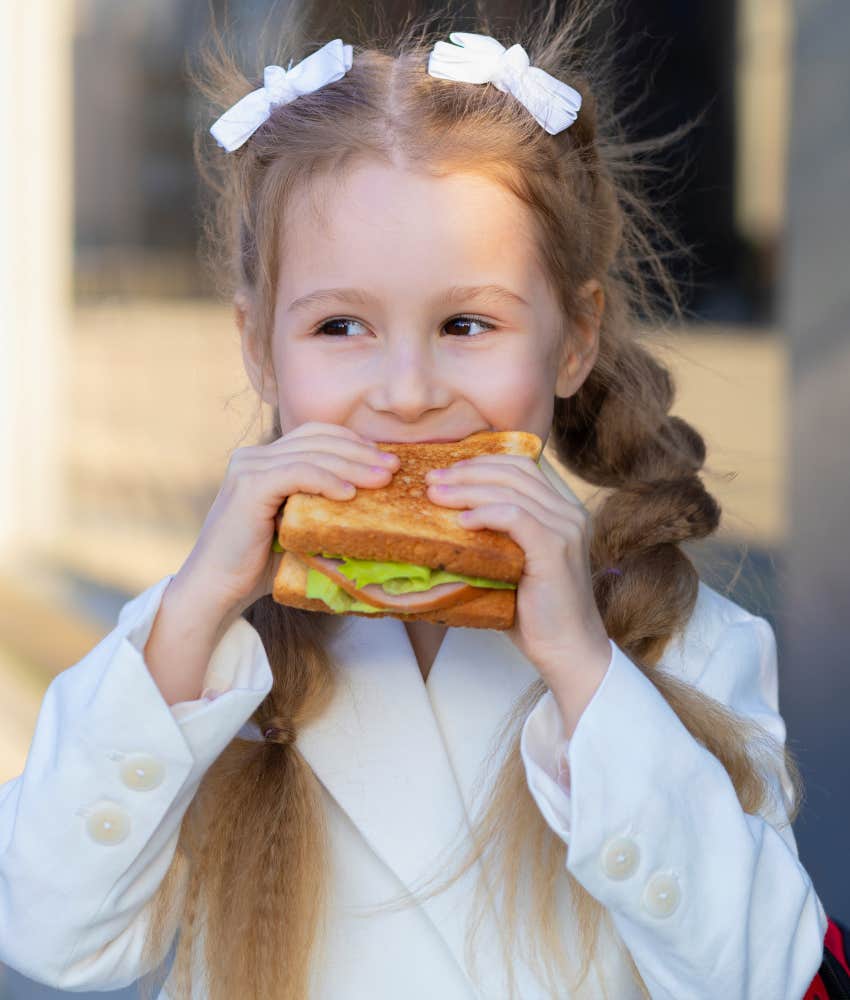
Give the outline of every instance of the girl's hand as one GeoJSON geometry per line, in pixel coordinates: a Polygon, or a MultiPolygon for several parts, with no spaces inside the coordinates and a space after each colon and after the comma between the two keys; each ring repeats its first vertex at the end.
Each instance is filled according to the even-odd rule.
{"type": "Polygon", "coordinates": [[[352,499],[358,487],[377,488],[387,484],[400,463],[397,456],[384,452],[351,430],[335,424],[310,422],[302,424],[270,444],[238,448],[232,453],[222,485],[203,524],[199,538],[175,580],[181,590],[203,595],[205,606],[216,609],[222,616],[238,614],[262,596],[269,594],[283,554],[272,551],[278,510],[289,495],[299,492],[317,494],[336,500],[352,499]]]}
{"type": "Polygon", "coordinates": [[[575,722],[604,676],[611,658],[610,643],[593,595],[589,555],[590,515],[580,506],[562,496],[551,486],[536,463],[530,457],[500,454],[479,456],[456,463],[437,477],[432,470],[427,476],[429,500],[453,508],[470,508],[459,516],[461,525],[470,530],[483,527],[507,533],[525,552],[525,563],[517,590],[515,624],[506,634],[538,670],[560,705],[570,729],[570,715],[575,722]]]}

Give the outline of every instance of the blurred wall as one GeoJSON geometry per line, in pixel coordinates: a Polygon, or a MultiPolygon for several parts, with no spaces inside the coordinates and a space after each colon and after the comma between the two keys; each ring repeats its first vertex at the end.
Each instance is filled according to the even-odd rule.
{"type": "Polygon", "coordinates": [[[847,525],[850,502],[850,294],[848,240],[850,229],[850,66],[847,54],[850,37],[850,5],[844,0],[797,0],[792,126],[790,130],[787,272],[784,312],[791,348],[791,444],[787,483],[790,497],[791,529],[788,546],[788,584],[783,619],[786,656],[781,675],[781,700],[793,747],[800,758],[807,783],[807,803],[795,828],[802,858],[829,913],[850,924],[850,866],[846,864],[848,816],[847,790],[850,786],[850,646],[846,637],[850,610],[850,548],[847,525]]]}
{"type": "Polygon", "coordinates": [[[50,3],[0,3],[0,92],[3,96],[2,155],[0,159],[0,425],[0,555],[6,556],[41,545],[48,546],[58,535],[63,502],[63,482],[60,465],[62,415],[66,412],[64,372],[67,362],[73,242],[71,184],[73,157],[70,134],[72,117],[71,0],[54,0],[50,3]]]}

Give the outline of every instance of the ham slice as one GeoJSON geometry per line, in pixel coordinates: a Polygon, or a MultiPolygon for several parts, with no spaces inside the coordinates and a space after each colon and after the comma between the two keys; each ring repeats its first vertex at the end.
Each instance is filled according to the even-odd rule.
{"type": "Polygon", "coordinates": [[[353,581],[340,572],[338,567],[344,564],[344,560],[302,554],[298,552],[298,557],[306,564],[328,576],[352,597],[378,608],[415,612],[428,611],[461,604],[478,597],[487,588],[480,588],[458,581],[440,584],[426,591],[395,595],[386,593],[380,584],[370,584],[358,589],[353,581]]]}

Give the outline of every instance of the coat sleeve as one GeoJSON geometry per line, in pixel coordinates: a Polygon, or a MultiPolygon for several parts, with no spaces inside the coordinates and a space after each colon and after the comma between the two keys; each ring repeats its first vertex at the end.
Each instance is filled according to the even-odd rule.
{"type": "Polygon", "coordinates": [[[152,968],[142,964],[142,950],[150,914],[150,902],[174,857],[180,824],[205,772],[249,718],[271,688],[271,673],[259,634],[241,617],[227,629],[213,652],[205,679],[224,692],[214,700],[182,703],[185,719],[169,707],[148,671],[142,653],[171,575],[167,576],[123,606],[116,627],[80,661],[53,678],[43,698],[23,773],[0,787],[0,960],[37,982],[68,991],[117,989],[129,985],[152,968]]]}
{"type": "MultiPolygon", "coordinates": [[[[613,642],[610,667],[568,741],[554,697],[548,691],[526,719],[520,740],[529,788],[550,828],[569,845],[567,870],[608,909],[654,1000],[800,1000],[821,965],[826,924],[825,911],[801,862],[786,810],[788,779],[785,769],[773,781],[774,805],[767,816],[744,813],[729,777],[719,760],[694,739],[648,678],[613,642]],[[568,764],[568,780],[558,780],[559,762],[568,764]]],[[[756,615],[727,624],[695,682],[698,688],[758,723],[784,744],[786,727],[778,711],[776,642],[770,623],[756,615]]]]}

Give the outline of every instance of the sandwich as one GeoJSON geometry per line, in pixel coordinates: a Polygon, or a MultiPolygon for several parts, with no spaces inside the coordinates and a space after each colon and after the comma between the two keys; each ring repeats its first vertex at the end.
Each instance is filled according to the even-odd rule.
{"type": "Polygon", "coordinates": [[[430,621],[456,627],[507,629],[513,626],[518,585],[524,564],[524,551],[507,533],[486,528],[467,530],[457,520],[461,510],[432,503],[427,495],[426,472],[483,454],[523,454],[539,462],[543,443],[536,434],[518,431],[478,432],[456,442],[378,443],[380,450],[396,452],[401,463],[385,487],[360,489],[352,499],[341,501],[299,492],[288,497],[278,515],[274,550],[284,553],[273,583],[272,597],[278,603],[313,611],[430,621]]]}

